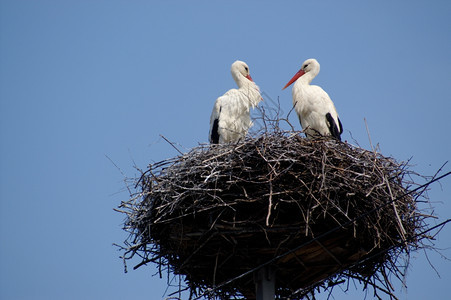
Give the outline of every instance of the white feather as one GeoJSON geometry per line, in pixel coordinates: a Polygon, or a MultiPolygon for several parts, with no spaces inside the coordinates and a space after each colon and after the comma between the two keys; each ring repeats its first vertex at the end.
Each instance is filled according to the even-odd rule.
{"type": "Polygon", "coordinates": [[[338,129],[338,134],[343,131],[335,106],[329,96],[321,87],[314,85],[309,85],[319,72],[320,68],[319,63],[314,59],[309,59],[304,62],[300,71],[306,72],[298,78],[295,83],[292,90],[293,104],[300,120],[301,125],[305,132],[307,137],[311,137],[319,134],[324,135],[331,135],[330,125],[326,118],[326,116],[329,112],[338,129]]]}
{"type": "Polygon", "coordinates": [[[256,107],[261,100],[258,86],[253,81],[249,80],[246,76],[250,78],[249,73],[249,68],[244,62],[236,61],[231,68],[232,75],[239,88],[229,90],[222,96],[217,99],[214,105],[210,120],[210,126],[209,139],[211,143],[229,143],[238,141],[244,138],[252,124],[250,116],[250,108],[256,107]],[[217,133],[213,132],[216,128],[214,128],[215,120],[217,123],[217,133]],[[218,141],[214,140],[215,133],[218,135],[218,141]]]}

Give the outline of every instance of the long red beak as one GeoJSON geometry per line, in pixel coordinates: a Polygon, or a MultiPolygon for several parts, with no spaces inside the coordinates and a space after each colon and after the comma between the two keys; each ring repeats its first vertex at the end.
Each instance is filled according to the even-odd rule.
{"type": "Polygon", "coordinates": [[[301,69],[301,70],[298,71],[293,77],[285,86],[282,90],[283,90],[289,86],[294,82],[300,77],[305,74],[305,71],[301,69]]]}
{"type": "Polygon", "coordinates": [[[250,75],[249,73],[246,77],[248,79],[253,82],[253,80],[251,76],[250,75]]]}

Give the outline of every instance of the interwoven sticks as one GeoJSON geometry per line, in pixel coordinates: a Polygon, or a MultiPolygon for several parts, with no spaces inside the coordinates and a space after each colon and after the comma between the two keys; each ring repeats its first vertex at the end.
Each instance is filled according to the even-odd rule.
{"type": "Polygon", "coordinates": [[[411,173],[406,166],[382,155],[327,138],[308,140],[300,137],[297,132],[276,131],[232,145],[200,146],[181,156],[149,166],[138,181],[139,191],[129,199],[121,204],[120,211],[126,214],[125,229],[131,234],[124,248],[124,262],[137,255],[143,259],[136,267],[152,262],[175,273],[184,275],[192,296],[207,293],[206,297],[213,299],[254,298],[254,283],[250,271],[264,264],[270,264],[276,271],[277,296],[298,299],[319,287],[354,278],[360,279],[381,291],[392,296],[388,273],[401,277],[403,273],[396,265],[398,258],[419,247],[427,216],[419,214],[415,202],[422,192],[409,190],[411,173]]]}

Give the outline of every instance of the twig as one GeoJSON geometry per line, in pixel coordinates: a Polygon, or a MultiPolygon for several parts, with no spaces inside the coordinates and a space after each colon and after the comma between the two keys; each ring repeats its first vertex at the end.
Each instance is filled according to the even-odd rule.
{"type": "Polygon", "coordinates": [[[170,142],[166,137],[160,134],[161,137],[167,142],[177,151],[182,155],[184,154],[173,144],[175,143],[170,142]]]}
{"type": "Polygon", "coordinates": [[[272,173],[270,173],[269,186],[270,187],[269,198],[268,211],[266,219],[266,226],[269,226],[269,220],[271,215],[272,205],[272,197],[273,193],[272,180],[272,173]]]}
{"type": "Polygon", "coordinates": [[[373,147],[371,138],[369,129],[366,118],[364,118],[364,121],[368,137],[370,145],[371,148],[373,152],[375,152],[374,147],[373,147]]]}

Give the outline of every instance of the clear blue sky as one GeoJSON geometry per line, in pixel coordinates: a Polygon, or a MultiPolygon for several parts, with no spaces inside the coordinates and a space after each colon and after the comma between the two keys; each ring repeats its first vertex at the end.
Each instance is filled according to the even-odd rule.
{"type": "MultiPolygon", "coordinates": [[[[370,149],[364,119],[368,122],[373,144],[379,144],[382,153],[402,161],[412,158],[413,170],[431,176],[443,163],[451,158],[450,118],[451,104],[451,1],[349,1],[237,1],[66,1],[2,1],[0,5],[0,299],[165,299],[166,278],[159,279],[152,265],[124,274],[120,253],[111,243],[121,243],[127,236],[121,229],[123,217],[112,209],[128,197],[122,176],[106,155],[130,178],[137,175],[133,165],[143,168],[149,163],[178,155],[176,151],[159,137],[161,133],[185,151],[207,140],[210,113],[216,98],[235,85],[229,72],[231,63],[238,59],[246,61],[250,67],[252,76],[265,94],[265,106],[279,97],[285,115],[291,108],[291,90],[280,90],[307,58],[316,58],[321,64],[321,71],[314,83],[322,86],[334,101],[345,129],[344,140],[353,141],[351,135],[363,148],[370,149]]],[[[401,299],[443,299],[448,296],[451,279],[451,262],[430,251],[429,258],[441,277],[428,265],[424,252],[414,253],[406,281],[409,289],[396,288],[401,299]]],[[[442,219],[451,218],[451,177],[434,184],[429,192],[436,214],[442,219]]],[[[451,258],[451,225],[437,237],[436,246],[451,258]]],[[[347,299],[363,299],[362,286],[357,285],[356,292],[352,286],[347,299]]],[[[292,124],[298,124],[293,113],[292,124]]],[[[451,170],[451,162],[444,170],[451,170]]]]}

